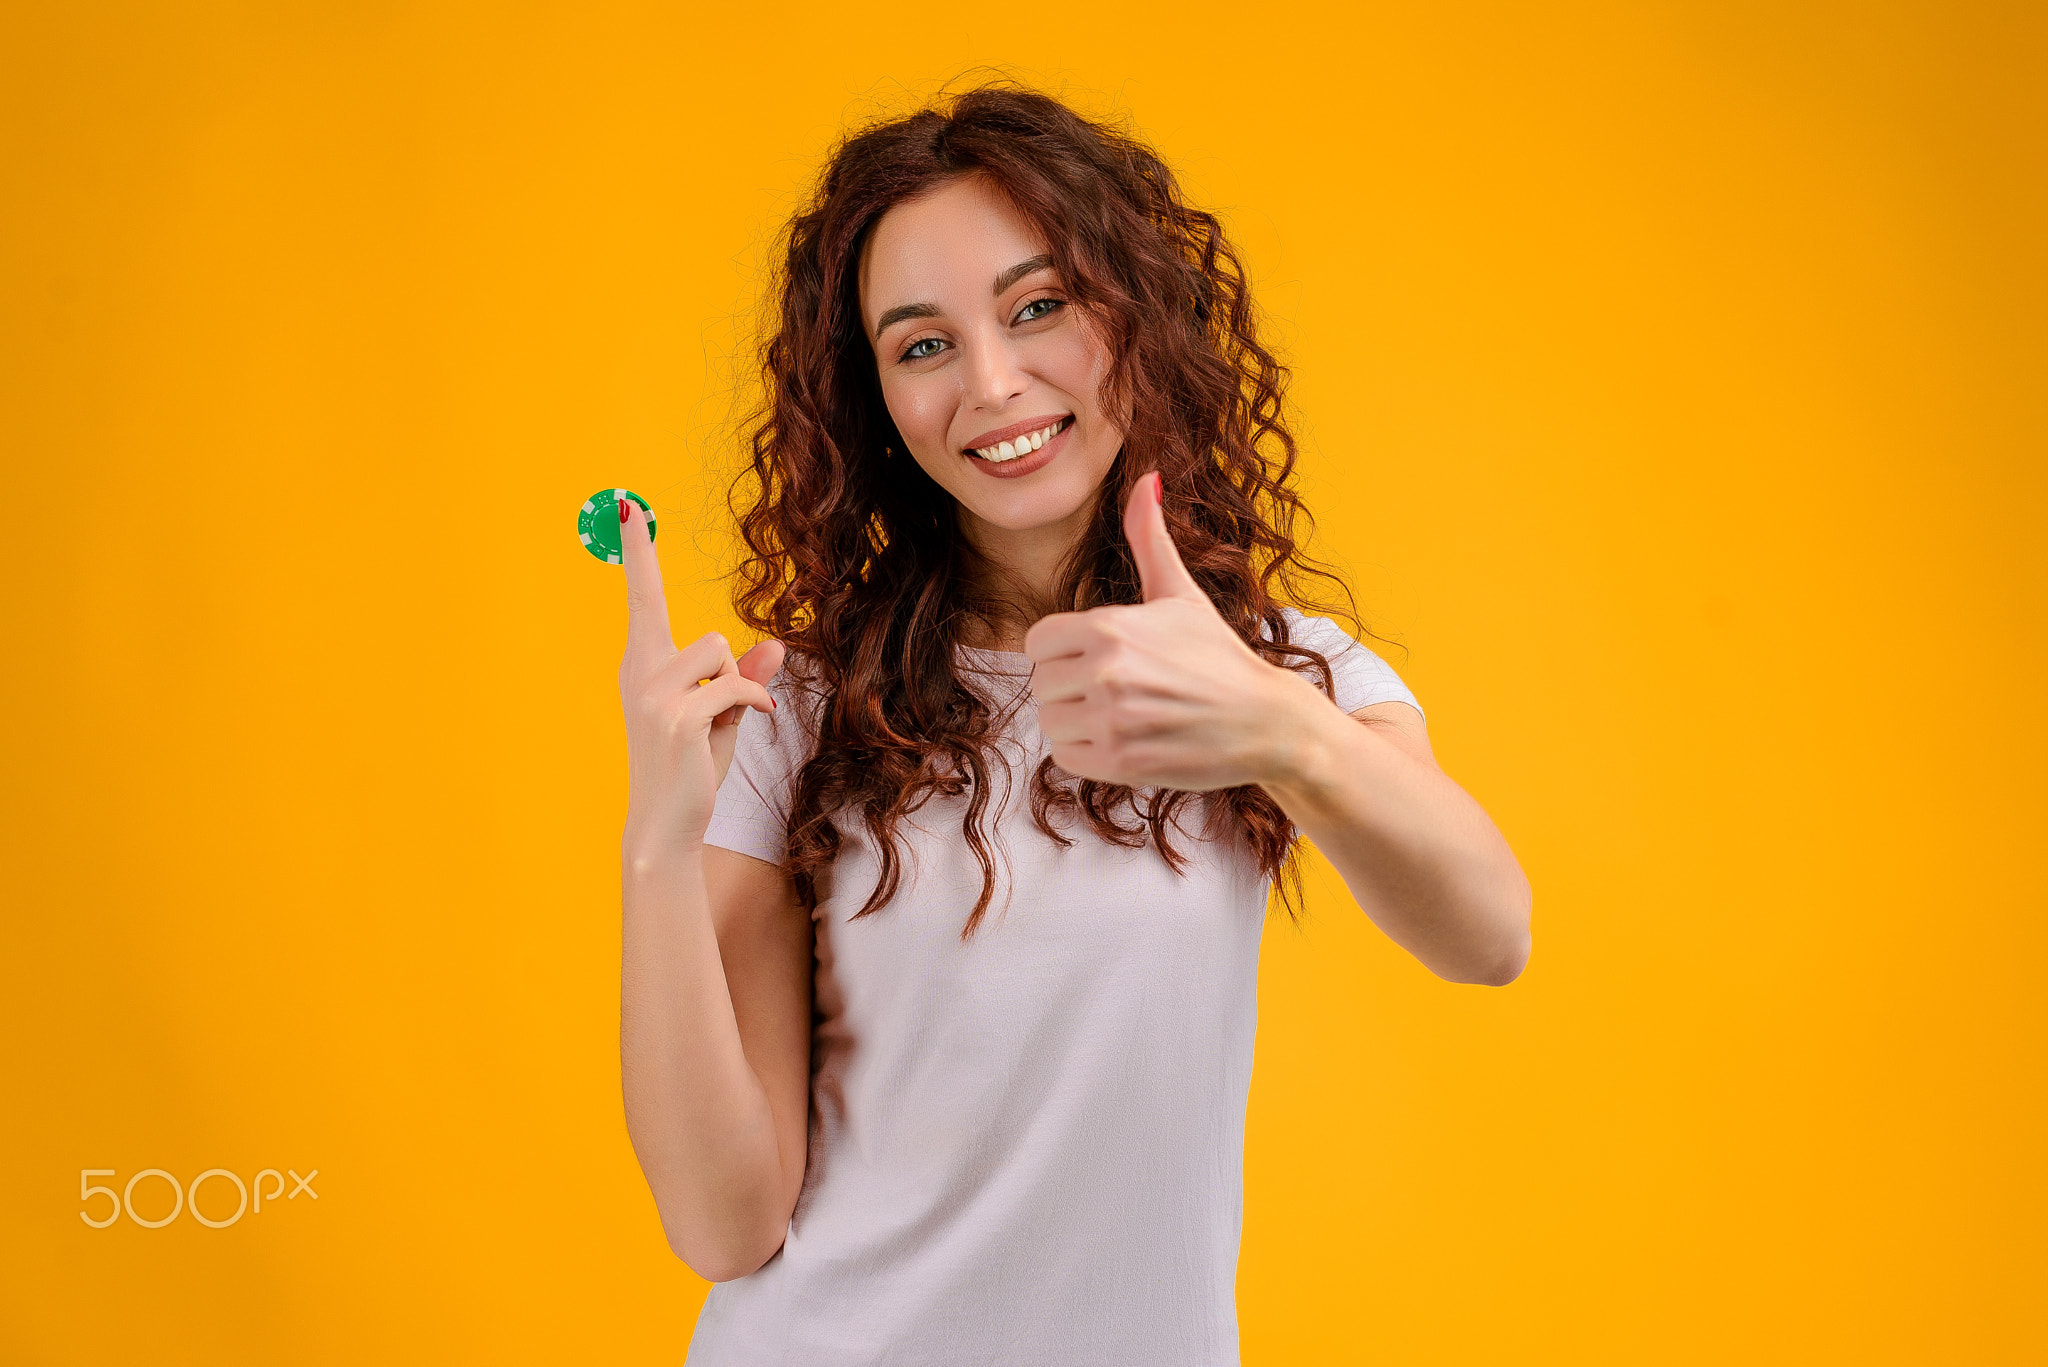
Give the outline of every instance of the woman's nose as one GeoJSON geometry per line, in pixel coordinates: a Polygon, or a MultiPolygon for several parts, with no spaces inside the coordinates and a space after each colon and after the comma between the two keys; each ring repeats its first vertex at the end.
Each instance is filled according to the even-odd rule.
{"type": "Polygon", "coordinates": [[[973,338],[968,349],[967,364],[963,369],[967,390],[965,397],[975,407],[997,412],[1029,386],[1021,360],[1009,339],[999,336],[973,338]]]}

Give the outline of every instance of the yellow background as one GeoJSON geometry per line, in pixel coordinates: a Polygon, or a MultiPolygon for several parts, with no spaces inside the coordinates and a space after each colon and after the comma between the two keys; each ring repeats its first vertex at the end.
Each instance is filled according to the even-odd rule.
{"type": "Polygon", "coordinates": [[[1266,940],[1239,1295],[1246,1363],[2041,1361],[2043,841],[2044,11],[1962,3],[1255,6],[84,5],[41,0],[0,18],[0,439],[6,454],[5,953],[0,965],[0,1357],[9,1362],[678,1362],[705,1287],[667,1252],[622,1127],[616,1053],[622,579],[576,545],[576,505],[615,482],[653,499],[679,632],[729,627],[716,480],[767,241],[839,129],[986,62],[1133,119],[1235,231],[1297,381],[1308,498],[1389,654],[1428,709],[1440,761],[1499,821],[1536,888],[1536,957],[1505,992],[1443,985],[1380,938],[1321,871],[1305,935],[1275,917],[1266,940]],[[226,1228],[81,1224],[78,1172],[318,1167],[317,1191],[226,1228]]]}

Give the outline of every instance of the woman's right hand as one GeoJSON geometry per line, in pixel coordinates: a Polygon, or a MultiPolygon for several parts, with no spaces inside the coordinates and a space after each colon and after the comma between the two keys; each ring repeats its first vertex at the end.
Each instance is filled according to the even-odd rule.
{"type": "Polygon", "coordinates": [[[620,502],[628,517],[621,534],[629,613],[627,643],[620,671],[620,687],[628,742],[629,795],[624,854],[632,860],[700,850],[718,792],[732,761],[739,722],[748,706],[767,713],[777,706],[765,686],[781,667],[786,648],[773,638],[761,641],[736,662],[723,635],[709,632],[679,651],[674,645],[658,560],[650,539],[646,515],[630,498],[620,502]]]}

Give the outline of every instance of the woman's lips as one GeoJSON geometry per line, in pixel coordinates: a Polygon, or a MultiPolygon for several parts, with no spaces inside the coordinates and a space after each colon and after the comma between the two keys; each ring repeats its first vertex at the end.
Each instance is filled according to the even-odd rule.
{"type": "Polygon", "coordinates": [[[1001,463],[1030,453],[1039,444],[1055,435],[1059,426],[1071,420],[1074,414],[1055,412],[1013,423],[1009,426],[989,432],[963,446],[963,451],[1001,463]]]}
{"type": "Polygon", "coordinates": [[[973,466],[982,472],[996,478],[1011,479],[1023,477],[1044,467],[1062,450],[1076,421],[1070,416],[1062,420],[1057,433],[1036,450],[1006,462],[994,462],[972,454],[965,456],[973,466]]]}

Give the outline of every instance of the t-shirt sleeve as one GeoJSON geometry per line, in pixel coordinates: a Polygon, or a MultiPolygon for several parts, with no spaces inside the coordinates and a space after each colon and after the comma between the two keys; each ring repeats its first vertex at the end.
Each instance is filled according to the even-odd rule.
{"type": "Polygon", "coordinates": [[[768,686],[780,707],[770,714],[747,708],[739,725],[732,764],[715,798],[713,814],[706,829],[705,842],[780,865],[786,858],[787,824],[795,778],[808,756],[811,742],[794,702],[796,693],[779,678],[768,686]]]}
{"type": "MultiPolygon", "coordinates": [[[[1389,664],[1332,620],[1287,608],[1292,642],[1316,649],[1329,659],[1334,685],[1336,706],[1348,713],[1382,702],[1401,701],[1423,712],[1418,700],[1389,664]]],[[[1305,675],[1313,680],[1318,677],[1312,670],[1305,675]]]]}

